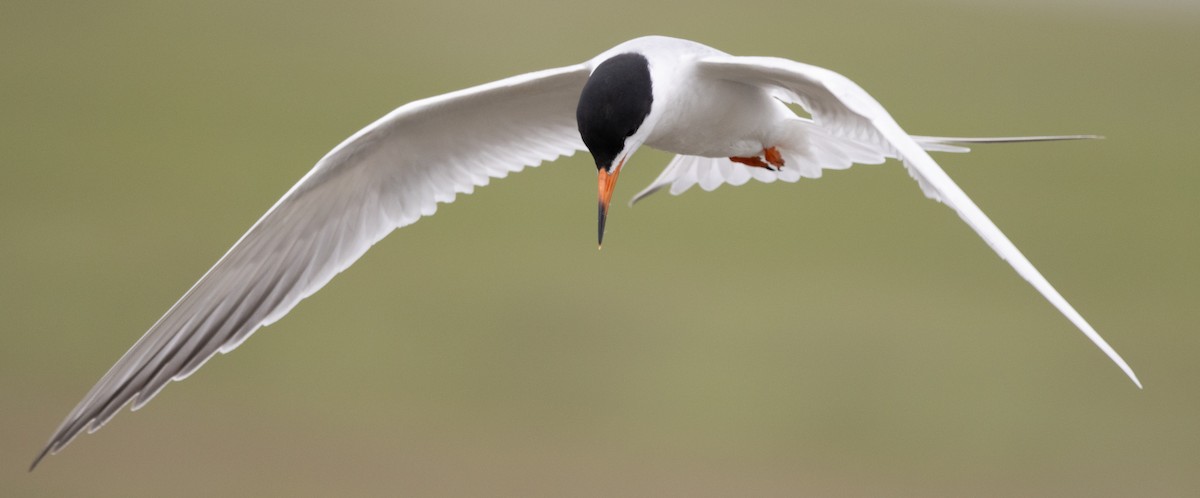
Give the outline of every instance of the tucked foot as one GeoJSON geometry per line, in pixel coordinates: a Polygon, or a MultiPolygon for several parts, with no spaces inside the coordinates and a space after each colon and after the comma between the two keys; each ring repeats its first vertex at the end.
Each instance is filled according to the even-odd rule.
{"type": "Polygon", "coordinates": [[[764,168],[773,171],[777,171],[784,166],[784,160],[776,147],[770,147],[763,150],[763,155],[761,158],[756,156],[752,157],[742,157],[738,156],[728,158],[732,161],[754,167],[764,168]]]}
{"type": "Polygon", "coordinates": [[[774,171],[775,168],[757,157],[730,157],[729,159],[735,162],[747,165],[748,166],[768,169],[774,171]]]}
{"type": "Polygon", "coordinates": [[[785,163],[782,156],[776,147],[772,146],[763,150],[764,157],[769,164],[777,168],[782,168],[785,163]]]}

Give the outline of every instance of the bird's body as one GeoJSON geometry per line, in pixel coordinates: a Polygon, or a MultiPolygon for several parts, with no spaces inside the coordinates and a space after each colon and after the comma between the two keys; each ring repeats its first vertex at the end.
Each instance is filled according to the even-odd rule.
{"type": "Polygon", "coordinates": [[[257,328],[274,322],[360,257],[370,246],[394,230],[436,212],[437,205],[515,171],[585,149],[593,154],[599,173],[601,237],[613,187],[628,158],[643,145],[678,155],[636,200],[664,188],[676,195],[697,184],[707,191],[724,184],[820,177],[822,170],[900,159],[927,196],[951,206],[977,233],[1137,383],[1131,369],[936,164],[925,151],[966,152],[963,143],[1053,140],[1084,137],[1030,137],[975,139],[910,136],[862,89],[838,73],[784,59],[732,56],[698,43],[665,37],[643,37],[619,45],[584,63],[526,74],[406,104],[358,132],[331,150],[294,186],[112,367],[65,419],[33,464],[66,445],[81,431],[98,429],[128,402],[141,407],[170,381],[186,378],[214,354],[235,349],[257,328]],[[787,104],[801,105],[812,116],[797,116],[787,104]]]}
{"type": "Polygon", "coordinates": [[[649,130],[644,145],[673,154],[716,158],[757,155],[765,148],[778,144],[783,123],[797,117],[785,105],[757,87],[736,82],[704,77],[696,72],[695,61],[708,57],[728,55],[715,49],[691,41],[661,37],[639,38],[622,44],[594,59],[589,65],[597,65],[615,55],[635,51],[646,56],[650,69],[655,106],[642,125],[649,130]]]}

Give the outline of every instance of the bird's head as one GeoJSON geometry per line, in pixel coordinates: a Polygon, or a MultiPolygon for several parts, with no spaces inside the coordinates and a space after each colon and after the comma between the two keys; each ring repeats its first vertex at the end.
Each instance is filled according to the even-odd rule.
{"type": "Polygon", "coordinates": [[[631,52],[614,55],[599,63],[591,74],[581,93],[576,113],[577,123],[582,140],[593,156],[598,172],[598,242],[602,245],[608,209],[617,178],[626,161],[646,139],[648,131],[644,125],[651,111],[653,100],[649,63],[643,55],[631,52]]]}

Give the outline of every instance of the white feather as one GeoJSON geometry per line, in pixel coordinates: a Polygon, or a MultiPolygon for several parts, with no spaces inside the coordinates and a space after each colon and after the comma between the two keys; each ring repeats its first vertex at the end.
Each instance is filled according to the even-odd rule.
{"type": "Polygon", "coordinates": [[[1004,259],[1140,385],[1132,370],[940,168],[925,150],[967,152],[961,144],[1083,138],[1091,137],[1019,137],[984,139],[908,136],[873,98],[851,81],[831,71],[783,59],[758,57],[733,57],[697,43],[662,37],[644,37],[624,43],[583,64],[526,74],[404,105],[346,139],[319,161],[100,379],[63,421],[34,463],[66,446],[79,432],[96,430],[128,403],[140,408],[170,381],[186,378],[217,352],[231,352],[261,326],[273,323],[359,258],[368,248],[395,229],[435,213],[438,206],[512,172],[584,149],[575,123],[575,107],[592,68],[616,53],[639,52],[647,57],[655,101],[624,153],[627,157],[640,143],[678,154],[651,185],[633,200],[665,188],[676,196],[698,184],[707,192],[724,184],[741,185],[752,179],[765,182],[819,178],[824,169],[845,169],[856,163],[878,164],[889,158],[901,159],[927,196],[948,204],[1004,259]],[[777,171],[736,164],[728,158],[753,153],[777,145],[786,165],[777,171]],[[780,101],[802,105],[812,118],[797,116],[780,101]]]}
{"type": "Polygon", "coordinates": [[[276,321],[360,257],[369,247],[393,230],[435,213],[438,203],[447,203],[496,177],[583,149],[573,116],[579,93],[589,73],[589,66],[583,64],[527,74],[404,105],[351,136],[326,155],[302,178],[104,375],[60,425],[38,459],[58,451],[83,430],[95,431],[132,400],[135,409],[145,404],[170,381],[186,378],[217,352],[231,352],[261,326],[276,321]]]}
{"type": "MultiPolygon", "coordinates": [[[[842,168],[851,157],[859,162],[879,162],[888,157],[901,159],[927,197],[944,203],[953,209],[1002,259],[1006,261],[1116,364],[1141,388],[1141,383],[1129,365],[1061,295],[1001,231],[953,181],[928,154],[922,146],[942,150],[955,148],[947,143],[979,143],[1096,138],[1089,136],[973,138],[915,137],[907,135],[878,102],[852,81],[833,71],[785,59],[765,57],[714,56],[696,62],[696,77],[718,79],[760,86],[774,96],[795,96],[793,103],[800,104],[813,115],[812,122],[797,117],[795,122],[807,129],[815,146],[798,155],[793,151],[791,157],[801,163],[799,169],[801,176],[818,176],[820,171],[811,168],[842,168]],[[821,132],[812,129],[813,125],[825,130],[821,132]]],[[[663,172],[636,200],[669,184],[673,193],[682,192],[692,180],[684,167],[663,172]]],[[[790,179],[781,175],[785,168],[777,173],[755,167],[755,177],[790,179]]],[[[699,163],[678,159],[673,163],[685,166],[699,163]]],[[[786,143],[781,146],[787,155],[786,143]]]]}

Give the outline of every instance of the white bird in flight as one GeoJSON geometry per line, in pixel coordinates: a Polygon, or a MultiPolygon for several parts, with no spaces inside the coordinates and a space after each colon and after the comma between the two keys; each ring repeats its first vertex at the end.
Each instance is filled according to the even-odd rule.
{"type": "Polygon", "coordinates": [[[767,182],[818,178],[824,169],[845,169],[854,164],[879,164],[890,158],[901,160],[926,196],[952,207],[970,227],[1141,387],[1135,373],[938,165],[926,151],[967,152],[961,144],[1077,139],[1091,136],[959,138],[908,135],[876,100],[851,80],[833,71],[781,58],[732,56],[696,42],[653,35],[625,42],[583,63],[529,73],[406,104],[352,135],[330,151],[244,234],[221,259],[126,352],[66,417],[29,469],[65,446],[82,431],[95,432],[131,400],[136,411],[169,382],[186,378],[217,352],[228,353],[260,327],[273,323],[351,264],[388,233],[436,212],[437,206],[511,172],[587,149],[598,168],[599,238],[602,243],[609,204],[618,175],[630,158],[642,145],[677,154],[652,184],[634,197],[634,201],[666,187],[676,196],[697,183],[704,190],[756,180],[767,182]],[[787,104],[801,105],[812,117],[798,116],[787,104]]]}

